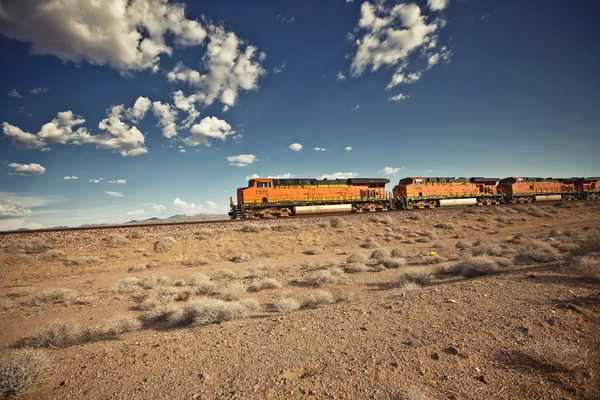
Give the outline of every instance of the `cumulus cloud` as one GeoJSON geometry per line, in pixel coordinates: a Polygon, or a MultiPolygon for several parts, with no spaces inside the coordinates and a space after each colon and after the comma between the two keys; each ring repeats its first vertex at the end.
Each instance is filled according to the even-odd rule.
{"type": "Polygon", "coordinates": [[[177,207],[185,214],[195,214],[206,213],[212,209],[217,208],[215,203],[212,201],[207,201],[207,207],[201,204],[189,203],[179,198],[175,198],[173,204],[177,207]]]}
{"type": "Polygon", "coordinates": [[[259,178],[260,176],[256,174],[251,174],[253,175],[246,176],[246,180],[249,180],[259,178]]]}
{"type": "Polygon", "coordinates": [[[252,154],[240,154],[242,155],[234,156],[228,156],[227,159],[228,160],[230,164],[229,165],[240,167],[244,167],[255,162],[256,160],[256,156],[252,154]]]}
{"type": "Polygon", "coordinates": [[[125,197],[125,195],[123,193],[110,191],[105,191],[106,194],[113,197],[125,197]]]}
{"type": "Polygon", "coordinates": [[[35,95],[43,94],[49,90],[49,88],[42,88],[38,87],[31,90],[31,93],[35,95]]]}
{"type": "Polygon", "coordinates": [[[285,68],[287,64],[287,63],[285,60],[280,66],[276,66],[273,68],[273,72],[276,73],[281,73],[285,68]]]}
{"type": "Polygon", "coordinates": [[[207,201],[206,202],[206,203],[209,209],[214,209],[218,208],[218,205],[213,201],[209,201],[211,200],[207,201]]]}
{"type": "Polygon", "coordinates": [[[332,174],[325,174],[320,176],[319,179],[326,179],[330,180],[339,179],[345,179],[354,178],[360,175],[358,174],[360,173],[352,172],[336,172],[332,174]]]}
{"type": "Polygon", "coordinates": [[[136,111],[134,103],[134,108],[129,109],[125,109],[123,105],[116,105],[111,107],[107,112],[107,117],[99,122],[98,128],[106,133],[96,135],[91,139],[90,143],[95,143],[98,148],[109,150],[125,157],[130,156],[135,156],[149,152],[145,146],[145,137],[136,126],[130,126],[128,122],[136,122],[138,118],[143,118],[143,113],[140,111],[147,105],[144,101],[144,106],[136,111]]]}
{"type": "Polygon", "coordinates": [[[343,81],[346,80],[346,76],[340,71],[337,75],[336,79],[339,81],[343,81]]]}
{"type": "Polygon", "coordinates": [[[151,214],[142,209],[137,209],[139,210],[129,211],[126,212],[127,216],[132,217],[140,218],[142,217],[146,217],[150,215],[151,214]]]}
{"type": "Polygon", "coordinates": [[[404,93],[400,93],[396,95],[389,98],[388,101],[391,101],[398,102],[402,100],[409,98],[409,96],[407,95],[402,94],[404,93]]]}
{"type": "Polygon", "coordinates": [[[286,173],[282,174],[273,176],[268,176],[268,178],[277,179],[289,179],[294,178],[294,174],[290,173],[286,173]]]}
{"type": "Polygon", "coordinates": [[[21,203],[12,201],[0,200],[0,217],[23,217],[31,215],[32,211],[29,209],[24,207],[21,203]]]}
{"type": "Polygon", "coordinates": [[[316,147],[312,149],[314,150],[312,151],[326,151],[326,148],[316,147]]]}
{"type": "Polygon", "coordinates": [[[23,219],[7,219],[5,220],[0,220],[0,230],[5,231],[21,229],[43,229],[45,226],[41,224],[32,222],[27,222],[23,219]]]}
{"type": "Polygon", "coordinates": [[[7,165],[14,170],[14,175],[20,175],[24,176],[35,175],[39,175],[44,174],[46,168],[36,163],[26,164],[12,163],[7,165]]]}
{"type": "MultiPolygon", "coordinates": [[[[383,67],[396,67],[395,73],[386,89],[390,89],[400,84],[413,83],[419,79],[423,69],[428,69],[441,59],[448,60],[450,56],[450,52],[445,46],[439,47],[439,32],[446,22],[442,20],[429,20],[418,5],[410,3],[405,4],[389,5],[383,2],[372,3],[366,0],[361,7],[361,17],[356,28],[357,38],[355,43],[357,48],[352,61],[351,68],[352,75],[356,77],[363,75],[368,68],[373,72],[383,67]],[[407,72],[416,59],[427,59],[427,67],[411,72],[407,72]]],[[[440,10],[446,7],[448,0],[427,0],[431,10],[440,10]]]]}
{"type": "Polygon", "coordinates": [[[109,181],[110,184],[122,184],[122,185],[126,184],[126,179],[116,179],[118,180],[109,181]]]}
{"type": "Polygon", "coordinates": [[[404,167],[397,168],[389,167],[384,167],[380,172],[385,175],[394,175],[400,171],[404,169],[404,167]]]}
{"type": "Polygon", "coordinates": [[[350,110],[351,111],[355,111],[359,109],[360,107],[360,105],[357,105],[350,110]]]}
{"type": "Polygon", "coordinates": [[[65,180],[76,180],[79,178],[76,176],[66,176],[62,179],[65,180]]]}
{"type": "Polygon", "coordinates": [[[297,143],[294,143],[289,146],[290,151],[291,150],[294,151],[298,151],[302,150],[303,146],[301,144],[297,143]]]}
{"type": "MultiPolygon", "coordinates": [[[[12,89],[8,94],[8,96],[18,98],[22,98],[22,96],[16,89],[12,89]]],[[[1,17],[1,13],[0,15],[1,17]]]]}
{"type": "Polygon", "coordinates": [[[157,72],[161,54],[172,55],[172,49],[165,41],[165,36],[173,37],[174,44],[181,46],[195,46],[203,43],[207,34],[205,29],[199,22],[187,19],[184,14],[184,4],[164,0],[106,0],[101,2],[82,0],[44,0],[22,0],[3,3],[0,15],[0,33],[16,40],[31,43],[31,51],[35,54],[51,54],[66,62],[70,61],[78,64],[84,61],[96,65],[107,65],[124,73],[149,69],[157,72]]]}
{"type": "Polygon", "coordinates": [[[428,7],[433,11],[440,11],[446,8],[448,4],[449,0],[427,0],[428,7]]]}
{"type": "Polygon", "coordinates": [[[163,136],[167,138],[170,138],[177,135],[177,130],[175,122],[177,115],[177,111],[172,106],[167,103],[161,103],[160,101],[156,101],[152,103],[154,116],[156,117],[160,126],[162,126],[163,136]]]}
{"type": "Polygon", "coordinates": [[[103,182],[104,178],[99,178],[97,179],[90,179],[89,182],[97,184],[101,183],[102,180],[103,182]]]}
{"type": "Polygon", "coordinates": [[[191,127],[199,116],[201,114],[196,109],[195,105],[196,99],[196,95],[185,96],[181,90],[179,90],[174,92],[173,97],[174,101],[174,105],[178,110],[182,110],[188,114],[187,118],[181,122],[181,127],[187,129],[191,127]]]}
{"type": "Polygon", "coordinates": [[[354,148],[352,146],[348,146],[343,150],[348,151],[350,151],[354,148]]]}
{"type": "Polygon", "coordinates": [[[214,117],[204,117],[199,123],[192,126],[190,130],[190,136],[184,139],[185,143],[190,146],[196,146],[202,144],[210,147],[212,139],[219,139],[223,141],[229,136],[234,135],[235,132],[227,122],[214,117]]]}

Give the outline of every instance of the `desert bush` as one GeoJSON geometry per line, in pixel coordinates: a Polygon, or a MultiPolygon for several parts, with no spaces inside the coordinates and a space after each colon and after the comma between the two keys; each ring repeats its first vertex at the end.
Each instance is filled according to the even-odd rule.
{"type": "Polygon", "coordinates": [[[146,265],[138,265],[136,266],[135,266],[128,268],[128,272],[140,272],[148,270],[146,265]]]}
{"type": "Polygon", "coordinates": [[[321,248],[317,247],[312,247],[308,249],[304,252],[304,253],[308,255],[317,255],[322,253],[323,251],[321,248]]]}
{"type": "Polygon", "coordinates": [[[525,348],[524,353],[539,363],[541,368],[557,371],[570,372],[574,371],[586,363],[588,352],[582,349],[577,347],[573,344],[564,342],[559,342],[554,339],[545,339],[547,340],[538,341],[525,348]]]}
{"type": "Polygon", "coordinates": [[[210,280],[210,278],[206,275],[202,273],[196,273],[192,275],[185,279],[185,284],[191,286],[195,286],[200,283],[210,280]]]}
{"type": "Polygon", "coordinates": [[[66,255],[65,252],[60,250],[54,249],[55,250],[50,250],[44,253],[41,257],[42,260],[48,261],[52,261],[62,259],[64,259],[66,255]]]}
{"type": "Polygon", "coordinates": [[[573,254],[577,256],[581,256],[600,253],[600,234],[598,232],[588,235],[578,248],[573,251],[573,254]]]}
{"type": "Polygon", "coordinates": [[[252,259],[250,255],[246,253],[241,253],[238,255],[233,257],[230,261],[237,263],[240,263],[249,261],[252,259]]]}
{"type": "Polygon", "coordinates": [[[151,275],[146,277],[145,277],[139,281],[138,285],[144,289],[151,289],[163,286],[167,286],[171,284],[171,279],[164,275],[151,275]]]}
{"type": "Polygon", "coordinates": [[[413,212],[414,213],[412,213],[407,217],[408,219],[416,221],[421,220],[421,216],[413,212]]]}
{"type": "Polygon", "coordinates": [[[385,258],[382,263],[386,268],[392,269],[399,268],[405,265],[407,261],[403,258],[385,258]]]}
{"type": "Polygon", "coordinates": [[[19,287],[13,288],[8,292],[7,296],[12,299],[16,299],[17,298],[26,296],[32,293],[33,289],[33,288],[29,286],[27,287],[19,287]]]}
{"type": "Polygon", "coordinates": [[[517,263],[526,265],[534,263],[546,263],[556,261],[560,258],[560,253],[548,243],[535,240],[525,244],[518,254],[515,259],[517,263]]]}
{"type": "Polygon", "coordinates": [[[315,308],[321,305],[333,304],[335,302],[335,298],[330,292],[319,290],[313,293],[306,299],[302,303],[301,308],[315,308]]]}
{"type": "Polygon", "coordinates": [[[452,266],[448,271],[448,272],[460,275],[466,278],[470,278],[498,273],[497,263],[494,259],[488,256],[478,256],[476,257],[472,257],[462,261],[452,266]]]}
{"type": "Polygon", "coordinates": [[[111,234],[104,239],[108,246],[111,247],[118,247],[126,244],[130,241],[123,235],[119,234],[111,234]]]}
{"type": "Polygon", "coordinates": [[[497,243],[489,242],[484,244],[477,246],[472,249],[472,255],[475,256],[487,255],[494,256],[502,256],[510,253],[511,251],[503,248],[497,243]]]}
{"type": "Polygon", "coordinates": [[[204,228],[203,229],[199,229],[199,230],[194,232],[194,237],[195,235],[196,239],[202,240],[206,240],[212,236],[213,235],[213,231],[209,229],[204,228]]]}
{"type": "Polygon", "coordinates": [[[80,344],[90,342],[94,342],[113,339],[117,337],[121,334],[138,330],[142,328],[142,324],[140,320],[134,317],[117,317],[109,320],[98,326],[82,330],[79,334],[74,337],[74,342],[70,345],[80,344]]]}
{"type": "Polygon", "coordinates": [[[262,226],[255,224],[245,224],[240,230],[241,232],[250,233],[257,233],[263,230],[262,226]]]}
{"type": "Polygon", "coordinates": [[[364,272],[368,270],[369,269],[365,264],[361,263],[349,263],[351,264],[346,264],[344,267],[344,271],[347,273],[355,273],[364,272]]]}
{"type": "Polygon", "coordinates": [[[20,253],[18,252],[29,254],[42,253],[52,248],[50,244],[44,240],[40,238],[24,238],[20,239],[14,240],[7,245],[3,250],[7,253],[20,253]]]}
{"type": "Polygon", "coordinates": [[[287,313],[298,310],[300,307],[300,303],[296,300],[292,298],[280,298],[273,303],[274,308],[278,311],[282,313],[287,313]]]}
{"type": "Polygon", "coordinates": [[[165,289],[160,289],[149,292],[136,297],[139,304],[138,307],[141,310],[149,310],[163,306],[174,301],[184,301],[188,300],[191,294],[191,289],[163,288],[165,289]]]}
{"type": "Polygon", "coordinates": [[[600,257],[596,256],[584,256],[580,257],[576,257],[566,263],[569,265],[568,269],[573,271],[583,277],[600,280],[600,257]]]}
{"type": "Polygon", "coordinates": [[[329,270],[320,270],[312,273],[305,277],[304,282],[309,285],[320,286],[324,286],[340,282],[343,276],[337,275],[329,270]]]}
{"type": "Polygon", "coordinates": [[[417,290],[421,288],[421,286],[417,283],[413,281],[405,281],[399,284],[399,289],[400,289],[405,292],[417,290]]]}
{"type": "Polygon", "coordinates": [[[372,238],[369,238],[366,243],[362,244],[361,247],[368,249],[374,249],[380,247],[376,240],[372,238]]]}
{"type": "Polygon", "coordinates": [[[346,261],[347,264],[354,263],[365,263],[367,259],[366,258],[364,255],[356,253],[354,253],[349,255],[346,261]]]}
{"type": "Polygon", "coordinates": [[[454,230],[455,228],[455,226],[451,223],[439,223],[433,226],[436,228],[446,230],[454,230]]]}
{"type": "Polygon", "coordinates": [[[75,257],[64,261],[64,265],[67,266],[77,266],[88,265],[96,263],[100,263],[101,261],[100,257],[94,256],[82,256],[78,257],[75,257]]]}
{"type": "Polygon", "coordinates": [[[76,344],[80,339],[81,335],[81,330],[78,325],[71,323],[54,323],[36,334],[18,340],[13,346],[16,348],[30,347],[61,348],[76,344]]]}
{"type": "Polygon", "coordinates": [[[526,212],[530,215],[536,217],[540,218],[545,216],[545,215],[538,207],[534,206],[530,206],[526,212]]]}
{"type": "Polygon", "coordinates": [[[223,322],[246,317],[248,314],[248,309],[245,305],[238,302],[228,302],[217,299],[204,298],[187,304],[180,308],[166,310],[167,315],[164,317],[170,325],[205,325],[223,322]]]}
{"type": "Polygon", "coordinates": [[[280,232],[285,231],[289,231],[299,229],[299,225],[296,223],[286,223],[282,224],[272,225],[272,230],[280,232]]]}
{"type": "Polygon", "coordinates": [[[68,302],[72,300],[77,297],[77,291],[70,289],[61,288],[59,289],[53,289],[44,291],[34,297],[28,301],[23,303],[24,305],[33,306],[37,306],[43,303],[53,302],[56,303],[61,303],[68,302]]]}
{"type": "Polygon", "coordinates": [[[401,276],[399,283],[413,282],[421,285],[430,282],[432,279],[432,274],[428,271],[421,269],[415,269],[417,270],[408,271],[404,272],[401,276]]]}
{"type": "Polygon", "coordinates": [[[396,258],[405,257],[405,251],[401,248],[396,248],[392,250],[391,255],[391,256],[396,258]]]}
{"type": "Polygon", "coordinates": [[[391,256],[391,252],[387,249],[377,249],[372,252],[370,258],[379,261],[385,260],[384,259],[391,256]]]}
{"type": "Polygon", "coordinates": [[[158,240],[158,241],[154,243],[154,248],[155,252],[160,252],[158,253],[166,252],[171,249],[171,248],[176,242],[176,240],[172,237],[165,237],[158,240]]]}
{"type": "Polygon", "coordinates": [[[422,237],[419,237],[415,239],[416,242],[421,243],[427,243],[431,242],[431,238],[426,236],[422,237]]]}
{"type": "Polygon", "coordinates": [[[258,292],[267,289],[278,289],[282,287],[282,284],[277,280],[273,278],[266,278],[252,284],[248,287],[248,291],[251,292],[258,292]]]}
{"type": "Polygon", "coordinates": [[[247,291],[248,288],[243,284],[239,282],[235,282],[230,284],[217,293],[217,297],[222,300],[228,301],[237,300],[241,298],[247,291]]]}
{"type": "Polygon", "coordinates": [[[469,247],[469,245],[463,241],[460,241],[456,243],[455,247],[461,249],[465,249],[469,247]]]}
{"type": "Polygon", "coordinates": [[[140,279],[133,277],[127,277],[121,279],[116,282],[111,291],[118,293],[126,293],[141,289],[140,288],[140,279]]]}
{"type": "Polygon", "coordinates": [[[447,261],[447,259],[439,255],[435,254],[436,255],[431,255],[423,257],[416,261],[420,264],[428,265],[437,264],[447,261]]]}
{"type": "Polygon", "coordinates": [[[342,218],[338,216],[339,217],[334,217],[329,221],[332,228],[342,228],[346,226],[346,221],[342,218]]]}
{"type": "Polygon", "coordinates": [[[234,272],[229,269],[224,268],[214,272],[212,276],[212,279],[220,280],[221,279],[229,279],[234,278],[238,275],[234,272]]]}
{"type": "Polygon", "coordinates": [[[54,371],[54,368],[51,360],[42,350],[34,349],[18,349],[11,351],[4,355],[0,361],[0,395],[4,398],[17,397],[36,385],[49,379],[54,371]]]}

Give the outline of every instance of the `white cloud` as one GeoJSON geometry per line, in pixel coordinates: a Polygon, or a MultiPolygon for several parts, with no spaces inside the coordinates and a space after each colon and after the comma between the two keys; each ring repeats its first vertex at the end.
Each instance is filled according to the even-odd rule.
{"type": "Polygon", "coordinates": [[[116,179],[118,180],[109,181],[110,184],[122,184],[122,185],[127,183],[126,180],[127,179],[116,179]]]}
{"type": "Polygon", "coordinates": [[[39,87],[31,90],[31,93],[35,95],[43,94],[49,90],[49,88],[39,88],[39,87]]]}
{"type": "Polygon", "coordinates": [[[388,101],[393,101],[397,102],[409,98],[409,96],[407,95],[402,94],[404,93],[400,93],[397,95],[393,96],[388,99],[388,101]]]}
{"type": "Polygon", "coordinates": [[[229,165],[240,167],[244,167],[255,162],[256,160],[256,156],[252,154],[240,154],[242,155],[234,156],[228,156],[227,159],[228,160],[230,164],[229,165]]]}
{"type": "Polygon", "coordinates": [[[289,179],[294,178],[294,174],[290,173],[284,173],[284,174],[272,176],[268,176],[268,178],[277,179],[289,179]]]}
{"type": "Polygon", "coordinates": [[[164,205],[160,204],[151,204],[150,207],[153,212],[160,214],[166,211],[166,207],[164,205]]]}
{"type": "Polygon", "coordinates": [[[352,3],[355,1],[353,0],[346,0],[346,3],[352,3]]]}
{"type": "Polygon", "coordinates": [[[286,12],[286,14],[285,15],[281,14],[278,14],[276,20],[285,23],[292,23],[295,19],[295,17],[293,16],[289,17],[286,12]]]}
{"type": "Polygon", "coordinates": [[[404,167],[397,168],[389,167],[385,167],[380,171],[378,171],[386,175],[394,175],[400,171],[404,169],[404,167]]]}
{"type": "Polygon", "coordinates": [[[148,212],[142,209],[137,209],[139,210],[129,211],[126,212],[127,216],[132,217],[140,218],[141,217],[146,217],[150,215],[148,212]]]}
{"type": "Polygon", "coordinates": [[[446,8],[448,4],[449,0],[427,0],[428,7],[433,11],[440,11],[446,8]]]}
{"type": "Polygon", "coordinates": [[[182,121],[181,126],[182,128],[189,129],[200,115],[200,112],[197,111],[195,107],[196,95],[191,95],[186,97],[180,89],[173,94],[174,104],[176,108],[183,111],[187,113],[188,115],[186,119],[182,121]]]}
{"type": "Polygon", "coordinates": [[[101,181],[105,180],[102,178],[98,178],[100,179],[90,179],[89,182],[97,184],[101,183],[101,181]]]}
{"type": "Polygon", "coordinates": [[[192,126],[190,130],[190,136],[184,139],[185,143],[190,146],[196,146],[204,143],[207,146],[211,146],[211,139],[219,139],[223,141],[229,136],[234,135],[235,133],[227,122],[214,117],[205,117],[199,123],[192,126]]]}
{"type": "Polygon", "coordinates": [[[348,146],[343,150],[348,151],[350,151],[354,148],[352,146],[348,146]]]}
{"type": "MultiPolygon", "coordinates": [[[[356,44],[357,48],[352,61],[351,70],[353,76],[362,76],[368,68],[374,72],[380,68],[396,66],[396,70],[386,90],[401,84],[413,83],[419,79],[422,71],[408,73],[404,71],[412,64],[411,55],[417,54],[416,58],[425,58],[428,62],[428,69],[436,58],[449,59],[450,51],[444,47],[438,50],[439,32],[446,22],[442,20],[435,20],[430,23],[418,5],[410,3],[406,4],[388,5],[383,2],[372,3],[365,1],[361,7],[361,17],[358,23],[356,44]]],[[[430,8],[446,6],[448,0],[429,0],[430,8]]]]}
{"type": "Polygon", "coordinates": [[[360,173],[352,172],[336,172],[332,174],[325,174],[320,176],[319,179],[326,179],[330,180],[339,179],[345,179],[354,178],[360,175],[358,174],[360,173]]]}
{"type": "MultiPolygon", "coordinates": [[[[173,203],[177,207],[185,214],[196,214],[205,213],[209,211],[207,207],[203,205],[199,204],[191,203],[187,203],[186,201],[176,198],[173,203]]],[[[213,201],[209,203],[215,204],[213,201]]]]}
{"type": "Polygon", "coordinates": [[[3,231],[22,229],[41,229],[45,227],[44,225],[38,223],[28,222],[22,219],[7,219],[5,220],[0,220],[0,230],[3,231]]]}
{"type": "Polygon", "coordinates": [[[298,151],[302,150],[303,146],[301,144],[297,143],[294,143],[289,146],[290,151],[291,150],[294,151],[298,151]]]}
{"type": "Polygon", "coordinates": [[[355,107],[350,110],[351,111],[355,111],[359,109],[360,107],[360,105],[356,105],[355,107]]]}
{"type": "Polygon", "coordinates": [[[343,81],[346,80],[346,76],[340,71],[337,75],[336,79],[339,81],[343,81]]]}
{"type": "Polygon", "coordinates": [[[319,147],[315,147],[314,149],[313,147],[313,151],[326,151],[326,149],[324,148],[319,147]]]}
{"type": "MultiPolygon", "coordinates": [[[[18,98],[22,98],[22,95],[15,89],[11,89],[13,90],[8,93],[8,96],[18,98]]],[[[1,17],[1,13],[0,16],[1,17]]],[[[0,19],[1,21],[1,18],[0,19]]]]}
{"type": "Polygon", "coordinates": [[[135,122],[144,118],[145,115],[151,105],[151,101],[146,97],[139,96],[136,100],[132,108],[126,110],[126,114],[128,119],[135,122]]]}
{"type": "Polygon", "coordinates": [[[218,205],[213,201],[209,201],[211,200],[207,201],[206,202],[206,203],[209,209],[214,209],[218,208],[218,205]]]}
{"type": "Polygon", "coordinates": [[[170,138],[177,135],[177,130],[175,122],[177,115],[177,111],[169,104],[156,101],[152,103],[154,116],[158,119],[158,123],[163,129],[163,137],[170,138]]]}
{"type": "Polygon", "coordinates": [[[280,66],[276,66],[273,68],[273,72],[276,73],[281,73],[285,68],[287,64],[287,63],[285,60],[280,66]]]}
{"type": "Polygon", "coordinates": [[[172,36],[175,44],[181,46],[194,46],[202,44],[206,36],[206,30],[199,22],[185,19],[183,4],[166,0],[133,0],[129,2],[121,0],[90,1],[86,0],[46,0],[42,2],[35,0],[22,0],[14,2],[3,3],[0,15],[0,33],[17,40],[31,43],[31,51],[35,54],[52,54],[64,61],[79,63],[84,60],[94,65],[107,65],[124,73],[149,69],[156,73],[161,54],[172,55],[172,48],[165,43],[165,36],[172,36]]]}
{"type": "Polygon", "coordinates": [[[66,176],[62,179],[65,180],[76,180],[79,178],[76,176],[66,176]]]}
{"type": "Polygon", "coordinates": [[[246,180],[250,181],[248,180],[259,178],[260,176],[256,174],[251,174],[253,175],[246,176],[246,180]]]}
{"type": "Polygon", "coordinates": [[[132,109],[125,109],[123,105],[116,105],[111,107],[110,111],[107,110],[107,118],[101,120],[98,126],[104,133],[93,137],[90,142],[95,143],[98,148],[109,150],[125,157],[130,156],[135,156],[149,152],[145,146],[145,139],[143,134],[139,131],[137,127],[128,125],[124,120],[140,113],[132,109]]]}
{"type": "Polygon", "coordinates": [[[106,194],[113,197],[125,197],[125,195],[123,193],[110,191],[105,191],[106,194]]]}
{"type": "Polygon", "coordinates": [[[24,207],[21,203],[14,201],[0,200],[0,217],[22,217],[31,215],[32,211],[29,209],[24,207]]]}
{"type": "Polygon", "coordinates": [[[428,170],[425,172],[429,173],[433,173],[435,171],[432,170],[428,170]]]}
{"type": "Polygon", "coordinates": [[[46,168],[37,163],[25,164],[12,163],[7,165],[14,170],[14,174],[19,175],[25,176],[34,175],[39,175],[44,174],[46,168]]]}

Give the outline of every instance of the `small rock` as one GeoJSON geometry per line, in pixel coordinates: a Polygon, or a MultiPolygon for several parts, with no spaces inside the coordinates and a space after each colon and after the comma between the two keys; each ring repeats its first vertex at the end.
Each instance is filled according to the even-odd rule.
{"type": "Polygon", "coordinates": [[[363,331],[367,331],[367,328],[365,327],[360,327],[360,330],[363,331]]]}
{"type": "Polygon", "coordinates": [[[536,275],[532,274],[531,274],[527,276],[529,277],[527,278],[533,278],[531,279],[536,278],[536,275]]]}
{"type": "Polygon", "coordinates": [[[476,379],[486,384],[488,384],[489,383],[485,376],[483,375],[479,375],[481,376],[477,376],[476,379]]]}
{"type": "Polygon", "coordinates": [[[395,368],[399,367],[399,363],[396,361],[392,361],[390,364],[391,366],[395,368]]]}
{"type": "Polygon", "coordinates": [[[444,349],[444,350],[447,354],[458,355],[460,351],[460,350],[458,346],[450,346],[444,349]]]}
{"type": "Polygon", "coordinates": [[[529,328],[521,325],[522,326],[518,326],[518,329],[523,332],[523,333],[527,335],[528,333],[529,335],[529,328]]]}
{"type": "Polygon", "coordinates": [[[439,353],[435,352],[437,353],[433,353],[431,356],[432,359],[437,361],[438,359],[439,361],[440,357],[439,353]]]}
{"type": "Polygon", "coordinates": [[[556,319],[553,317],[551,317],[547,319],[548,324],[552,326],[555,326],[556,322],[556,319]]]}

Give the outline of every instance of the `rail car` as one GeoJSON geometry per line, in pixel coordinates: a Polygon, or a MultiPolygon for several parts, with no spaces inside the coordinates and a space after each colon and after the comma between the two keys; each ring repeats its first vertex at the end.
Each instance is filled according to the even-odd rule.
{"type": "Polygon", "coordinates": [[[498,182],[498,191],[501,195],[504,203],[526,203],[542,201],[579,200],[600,198],[600,178],[595,177],[591,178],[530,178],[511,177],[504,178],[498,182]]]}
{"type": "Polygon", "coordinates": [[[258,178],[249,180],[247,188],[237,188],[237,204],[230,198],[231,211],[229,213],[230,219],[251,219],[259,217],[285,217],[293,215],[338,212],[356,212],[389,210],[393,208],[394,202],[386,191],[385,185],[389,183],[389,179],[373,178],[358,178],[329,180],[309,179],[291,179],[258,178]]]}

